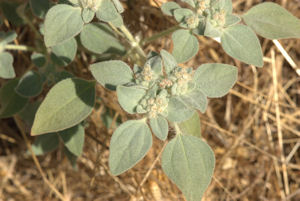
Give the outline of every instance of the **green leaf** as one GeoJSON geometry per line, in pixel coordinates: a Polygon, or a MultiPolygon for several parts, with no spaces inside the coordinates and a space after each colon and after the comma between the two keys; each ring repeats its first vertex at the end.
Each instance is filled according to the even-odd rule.
{"type": "Polygon", "coordinates": [[[56,84],[48,93],[46,97],[39,108],[36,115],[31,132],[32,135],[38,135],[46,133],[61,131],[74,126],[78,124],[86,118],[91,112],[93,108],[95,99],[95,83],[80,79],[76,78],[70,78],[62,81],[56,84]]]}
{"type": "Polygon", "coordinates": [[[133,73],[130,67],[125,63],[121,61],[117,60],[111,60],[109,61],[99,62],[91,65],[90,67],[92,74],[97,81],[103,86],[109,89],[114,90],[119,85],[127,84],[133,80],[133,73]]]}
{"type": "Polygon", "coordinates": [[[201,127],[199,115],[196,111],[193,116],[187,120],[182,122],[178,124],[180,128],[180,129],[184,135],[189,135],[197,137],[201,137],[201,127]]]}
{"type": "Polygon", "coordinates": [[[131,114],[135,114],[136,112],[136,108],[140,101],[146,94],[146,90],[142,89],[137,86],[128,87],[120,85],[117,88],[117,94],[119,103],[123,109],[127,112],[131,114]]]}
{"type": "Polygon", "coordinates": [[[163,140],[163,141],[167,139],[169,127],[168,128],[168,123],[166,119],[164,117],[158,116],[159,117],[150,119],[150,126],[155,136],[161,140],[163,140]]]}
{"type": "Polygon", "coordinates": [[[236,24],[240,22],[241,20],[241,18],[240,17],[236,15],[229,14],[227,15],[226,16],[225,23],[225,27],[231,26],[236,24]]]}
{"type": "Polygon", "coordinates": [[[30,4],[32,11],[34,15],[40,18],[44,18],[46,14],[50,7],[50,5],[49,0],[30,0],[30,4]]]}
{"type": "Polygon", "coordinates": [[[115,130],[111,139],[110,146],[109,164],[110,170],[113,175],[117,175],[121,174],[131,168],[139,162],[146,154],[152,145],[152,137],[151,132],[148,126],[144,121],[138,120],[131,120],[124,123],[115,130]]]}
{"type": "Polygon", "coordinates": [[[95,12],[90,9],[86,8],[83,8],[82,13],[82,18],[84,22],[84,23],[88,23],[92,21],[95,15],[95,12]]]}
{"type": "Polygon", "coordinates": [[[77,49],[77,43],[75,39],[73,38],[69,39],[64,42],[51,48],[52,50],[51,59],[52,57],[53,62],[60,66],[66,66],[71,63],[74,59],[76,55],[77,49]]]}
{"type": "Polygon", "coordinates": [[[182,63],[187,61],[189,60],[196,55],[199,49],[198,42],[197,38],[193,35],[187,30],[177,30],[177,31],[173,33],[172,38],[174,47],[172,53],[173,55],[176,59],[178,63],[182,63]]]}
{"type": "Polygon", "coordinates": [[[32,145],[32,149],[36,156],[37,155],[42,155],[47,153],[53,151],[58,148],[59,143],[59,139],[57,134],[55,133],[50,133],[48,134],[42,135],[37,137],[32,145]]]}
{"type": "Polygon", "coordinates": [[[255,33],[248,27],[244,25],[240,25],[239,24],[225,28],[223,33],[221,37],[221,42],[222,46],[226,53],[232,57],[244,62],[248,64],[251,64],[260,67],[264,66],[263,65],[263,56],[260,43],[255,33]]]}
{"type": "Polygon", "coordinates": [[[67,71],[63,71],[59,72],[55,72],[55,83],[57,83],[65,79],[69,78],[73,78],[74,76],[74,75],[67,71]]]}
{"type": "Polygon", "coordinates": [[[27,125],[30,129],[33,123],[36,112],[38,109],[41,103],[40,101],[37,101],[33,102],[28,102],[24,108],[18,113],[18,115],[26,125],[27,125]]]}
{"type": "Polygon", "coordinates": [[[207,106],[207,98],[201,91],[196,89],[183,95],[179,97],[185,104],[190,106],[191,107],[201,111],[203,114],[206,110],[207,106]]]}
{"type": "Polygon", "coordinates": [[[204,33],[205,36],[213,38],[216,38],[221,36],[222,32],[220,28],[212,25],[209,20],[207,20],[204,33]]]}
{"type": "Polygon", "coordinates": [[[193,7],[195,7],[195,0],[181,0],[182,2],[186,2],[187,3],[193,7]]]}
{"type": "Polygon", "coordinates": [[[45,19],[44,36],[46,46],[49,47],[57,45],[62,43],[74,37],[81,32],[82,29],[84,24],[83,20],[81,16],[81,10],[79,7],[75,7],[68,5],[63,4],[59,4],[57,5],[52,7],[48,12],[45,19]]]}
{"type": "Polygon", "coordinates": [[[0,52],[0,78],[9,79],[11,79],[15,77],[16,76],[15,73],[13,66],[13,57],[10,53],[6,52],[2,52],[1,54],[0,52]]]}
{"type": "Polygon", "coordinates": [[[236,67],[230,65],[224,64],[212,63],[210,64],[204,64],[198,67],[194,75],[194,80],[197,85],[202,92],[209,97],[214,98],[222,97],[222,96],[226,95],[233,86],[235,83],[237,79],[238,71],[236,67]]]}
{"type": "Polygon", "coordinates": [[[123,24],[123,19],[121,15],[119,14],[117,18],[109,22],[116,27],[121,27],[123,24]]]}
{"type": "Polygon", "coordinates": [[[144,66],[150,65],[152,70],[157,74],[160,75],[162,75],[163,71],[161,70],[163,69],[162,58],[158,55],[156,56],[154,56],[150,58],[146,61],[144,66]]]}
{"type": "Polygon", "coordinates": [[[24,97],[33,97],[38,95],[42,92],[43,86],[43,82],[41,77],[37,72],[33,71],[29,71],[23,75],[20,80],[18,84],[15,89],[16,92],[20,95],[24,97]]]}
{"type": "Polygon", "coordinates": [[[168,75],[176,66],[177,68],[177,62],[173,55],[172,55],[168,52],[164,50],[161,50],[160,53],[161,56],[163,61],[165,71],[168,75]]]}
{"type": "Polygon", "coordinates": [[[166,2],[168,3],[164,3],[161,7],[162,12],[166,15],[171,16],[173,15],[174,11],[175,10],[179,8],[181,8],[177,3],[173,2],[166,2]]]}
{"type": "Polygon", "coordinates": [[[101,4],[97,12],[96,11],[96,15],[98,19],[103,21],[108,22],[115,20],[119,17],[119,14],[114,5],[112,1],[110,0],[102,0],[101,4]]]}
{"type": "Polygon", "coordinates": [[[285,9],[277,4],[270,2],[265,2],[267,3],[262,3],[255,6],[242,16],[242,17],[246,24],[252,28],[255,32],[264,37],[270,39],[298,38],[300,38],[300,20],[294,16],[285,9]]]}
{"type": "Polygon", "coordinates": [[[7,32],[0,32],[0,49],[4,48],[5,45],[14,41],[17,37],[17,35],[15,31],[9,31],[7,32]]]}
{"type": "Polygon", "coordinates": [[[107,25],[103,23],[93,23],[85,25],[80,35],[80,39],[83,46],[90,51],[94,53],[100,54],[107,53],[114,53],[122,55],[126,51],[124,47],[117,38],[115,38],[114,34],[111,28],[107,25]]]}
{"type": "Polygon", "coordinates": [[[181,8],[174,10],[174,16],[177,22],[181,24],[179,25],[184,28],[189,28],[189,26],[186,21],[187,19],[188,18],[194,16],[194,14],[192,10],[185,8],[181,8]]]}
{"type": "Polygon", "coordinates": [[[180,122],[184,121],[188,119],[193,115],[194,111],[191,107],[187,106],[180,98],[176,97],[171,97],[169,101],[167,111],[168,109],[168,114],[167,119],[172,122],[180,122]]]}
{"type": "Polygon", "coordinates": [[[84,143],[84,137],[85,132],[84,127],[80,124],[78,125],[77,125],[68,129],[61,131],[58,132],[59,137],[60,136],[64,143],[65,147],[73,154],[77,156],[79,156],[82,154],[84,143]]]}
{"type": "Polygon", "coordinates": [[[46,56],[40,53],[33,53],[31,56],[31,60],[34,64],[35,66],[39,67],[43,67],[46,63],[46,56]]]}
{"type": "Polygon", "coordinates": [[[13,79],[15,80],[11,80],[4,84],[0,90],[0,119],[10,117],[22,110],[27,103],[28,101],[28,99],[21,96],[16,93],[15,90],[14,90],[17,85],[19,81],[18,79],[13,79]]]}
{"type": "Polygon", "coordinates": [[[68,149],[69,148],[64,147],[64,153],[72,166],[72,168],[76,170],[78,169],[77,164],[77,159],[78,157],[70,152],[68,149]]]}
{"type": "Polygon", "coordinates": [[[192,136],[186,136],[178,135],[167,145],[162,155],[162,166],[163,170],[166,174],[178,187],[183,193],[188,201],[200,201],[212,178],[215,165],[215,159],[214,154],[210,147],[204,142],[200,139],[196,137],[192,136]]]}

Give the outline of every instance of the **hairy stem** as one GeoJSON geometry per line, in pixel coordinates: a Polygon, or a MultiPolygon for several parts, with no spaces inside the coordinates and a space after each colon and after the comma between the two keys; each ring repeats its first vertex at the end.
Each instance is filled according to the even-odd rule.
{"type": "Polygon", "coordinates": [[[40,52],[37,50],[33,47],[22,45],[6,45],[5,44],[4,49],[8,50],[12,50],[25,51],[31,51],[40,52]]]}
{"type": "Polygon", "coordinates": [[[161,32],[157,33],[152,36],[141,41],[141,44],[144,45],[148,43],[156,40],[160,38],[170,34],[179,29],[180,29],[179,25],[175,25],[177,26],[174,26],[161,32]]]}

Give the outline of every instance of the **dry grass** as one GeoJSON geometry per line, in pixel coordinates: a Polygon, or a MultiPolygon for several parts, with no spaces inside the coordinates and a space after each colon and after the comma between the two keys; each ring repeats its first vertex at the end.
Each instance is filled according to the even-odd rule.
{"type": "MultiPolygon", "coordinates": [[[[212,182],[205,194],[203,200],[210,201],[236,200],[245,201],[270,201],[285,200],[296,201],[300,200],[300,83],[300,77],[271,40],[261,39],[264,55],[265,64],[263,68],[257,68],[246,65],[227,56],[217,42],[207,38],[199,37],[200,45],[199,55],[187,64],[196,67],[203,63],[218,62],[236,65],[239,69],[239,81],[227,96],[223,98],[210,100],[208,109],[205,114],[201,114],[203,136],[214,150],[217,162],[212,182]]],[[[65,200],[84,201],[128,200],[133,201],[163,201],[184,200],[180,191],[170,182],[161,169],[159,155],[163,147],[163,143],[154,138],[154,145],[144,160],[132,169],[118,177],[112,176],[109,172],[107,166],[109,142],[113,129],[106,129],[101,121],[100,116],[103,111],[103,103],[100,103],[99,109],[95,110],[89,119],[84,154],[78,161],[78,171],[73,170],[60,151],[38,158],[47,179],[60,193],[65,200]]],[[[27,149],[21,134],[13,119],[8,119],[0,121],[0,200],[11,201],[27,200],[32,201],[60,200],[43,180],[41,175],[31,157],[25,154],[27,149]]],[[[157,7],[164,0],[154,0],[148,1],[132,0],[124,15],[127,26],[136,36],[146,37],[173,25],[173,19],[164,17],[157,7]]],[[[114,93],[105,90],[99,86],[97,93],[109,108],[116,110],[123,119],[128,118],[118,105],[114,93]]],[[[300,63],[300,40],[293,39],[279,41],[298,67],[300,63]]],[[[77,75],[89,78],[87,67],[91,61],[86,53],[81,53],[81,57],[68,67],[74,70],[77,75]]],[[[14,54],[16,59],[15,64],[19,77],[30,66],[29,53],[18,52],[14,54]]],[[[300,19],[300,0],[275,0],[300,19]]],[[[153,50],[158,51],[163,48],[170,50],[172,45],[169,36],[144,47],[146,51],[153,50]]],[[[240,13],[260,2],[259,0],[234,0],[234,11],[240,13]]],[[[17,28],[17,32],[22,35],[16,43],[23,43],[30,44],[30,38],[32,34],[27,27],[17,28]]],[[[6,22],[6,30],[10,26],[6,22]]]]}

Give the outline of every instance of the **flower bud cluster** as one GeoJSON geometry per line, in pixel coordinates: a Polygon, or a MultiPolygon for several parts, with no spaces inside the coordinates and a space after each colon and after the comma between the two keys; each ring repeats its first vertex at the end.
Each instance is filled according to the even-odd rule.
{"type": "Polygon", "coordinates": [[[189,89],[191,85],[193,74],[193,70],[190,68],[188,68],[176,67],[172,72],[169,78],[173,83],[173,84],[171,87],[171,94],[174,95],[181,95],[187,92],[189,89]]]}
{"type": "Polygon", "coordinates": [[[225,25],[226,19],[226,14],[225,10],[222,9],[218,11],[215,11],[214,15],[213,13],[212,21],[214,25],[223,27],[225,25]]]}
{"type": "Polygon", "coordinates": [[[203,15],[205,10],[208,8],[209,8],[210,4],[210,0],[197,0],[196,8],[197,10],[197,14],[199,15],[203,15]]]}
{"type": "Polygon", "coordinates": [[[149,64],[146,64],[143,69],[142,71],[136,73],[136,83],[145,87],[149,87],[153,81],[155,81],[157,78],[157,76],[149,64]]]}
{"type": "Polygon", "coordinates": [[[188,17],[185,19],[185,21],[188,26],[188,28],[192,29],[196,28],[199,24],[200,20],[199,21],[199,16],[197,15],[193,15],[188,17]]]}
{"type": "Polygon", "coordinates": [[[98,10],[102,2],[102,0],[80,0],[80,5],[81,3],[82,8],[87,8],[95,12],[98,10]]]}

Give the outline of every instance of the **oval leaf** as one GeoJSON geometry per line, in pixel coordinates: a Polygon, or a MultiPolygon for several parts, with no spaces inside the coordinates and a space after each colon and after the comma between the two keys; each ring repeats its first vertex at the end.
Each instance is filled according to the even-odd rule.
{"type": "Polygon", "coordinates": [[[76,55],[77,49],[77,43],[75,39],[73,38],[70,39],[58,45],[52,47],[52,52],[51,57],[54,63],[60,66],[66,66],[71,63],[74,59],[76,55]]]}
{"type": "Polygon", "coordinates": [[[18,79],[14,79],[7,82],[0,90],[0,119],[10,117],[22,110],[24,108],[28,101],[28,99],[23,97],[16,93],[14,89],[18,84],[19,80],[18,79]]]}
{"type": "Polygon", "coordinates": [[[34,15],[40,18],[44,18],[46,14],[50,7],[50,5],[49,0],[30,0],[30,4],[32,11],[34,15]]]}
{"type": "Polygon", "coordinates": [[[233,86],[235,83],[237,79],[238,71],[236,67],[229,65],[225,64],[221,64],[213,63],[211,64],[204,64],[197,68],[197,69],[194,75],[194,80],[198,87],[203,93],[209,97],[214,98],[222,97],[222,96],[226,95],[233,86]]]}
{"type": "Polygon", "coordinates": [[[172,38],[174,47],[172,53],[173,55],[176,59],[178,63],[182,63],[187,61],[196,55],[199,49],[198,42],[197,38],[193,35],[191,34],[189,30],[177,30],[177,31],[173,33],[172,38]]]}
{"type": "Polygon", "coordinates": [[[115,130],[111,139],[110,146],[109,164],[110,170],[113,175],[117,175],[121,174],[131,168],[141,160],[146,154],[152,145],[152,137],[151,132],[148,126],[144,121],[139,120],[131,120],[124,123],[115,130]]]}
{"type": "Polygon", "coordinates": [[[45,19],[45,25],[44,29],[45,43],[47,47],[55,46],[64,42],[80,33],[82,29],[84,24],[83,20],[81,16],[81,9],[78,7],[73,7],[69,5],[63,4],[58,4],[60,5],[53,6],[48,12],[45,19]]]}
{"type": "Polygon", "coordinates": [[[39,108],[36,115],[31,132],[32,135],[37,135],[64,130],[78,124],[86,118],[90,114],[92,110],[94,105],[95,95],[95,82],[90,82],[76,78],[70,78],[62,81],[56,84],[49,92],[39,108]]]}
{"type": "Polygon", "coordinates": [[[270,2],[265,2],[267,3],[262,3],[255,6],[242,16],[242,17],[246,24],[252,28],[255,32],[264,37],[270,39],[298,38],[300,38],[300,20],[294,16],[285,9],[277,4],[270,2]]]}
{"type": "Polygon", "coordinates": [[[201,127],[199,115],[196,111],[193,116],[187,120],[182,122],[178,124],[183,135],[189,135],[197,137],[201,137],[201,127]]]}
{"type": "Polygon", "coordinates": [[[13,57],[10,53],[6,52],[2,52],[1,54],[0,52],[0,78],[9,79],[11,79],[15,77],[16,76],[15,73],[13,66],[13,57]]]}
{"type": "Polygon", "coordinates": [[[117,60],[110,60],[112,61],[108,61],[96,63],[91,65],[90,67],[92,74],[97,81],[103,86],[109,89],[114,90],[119,85],[127,84],[133,80],[133,73],[130,67],[125,63],[121,61],[117,60]]]}
{"type": "Polygon", "coordinates": [[[71,153],[77,156],[80,156],[83,150],[84,140],[84,136],[85,132],[84,127],[80,124],[71,128],[61,131],[58,132],[59,135],[63,141],[64,144],[71,153]]]}
{"type": "Polygon", "coordinates": [[[168,114],[167,119],[172,122],[180,122],[184,121],[188,119],[193,115],[194,111],[191,107],[187,106],[182,100],[177,97],[171,97],[169,101],[167,110],[168,112],[168,114]]]}
{"type": "Polygon", "coordinates": [[[18,84],[15,90],[19,95],[26,97],[33,97],[39,95],[42,91],[43,86],[43,82],[41,77],[37,72],[33,71],[29,71],[23,75],[18,84]]]}
{"type": "Polygon", "coordinates": [[[53,151],[58,148],[59,143],[59,139],[57,134],[55,133],[52,133],[43,135],[37,137],[32,145],[32,149],[36,156],[37,155],[42,155],[47,153],[53,151]]]}
{"type": "Polygon", "coordinates": [[[121,85],[117,87],[117,94],[119,103],[124,110],[129,113],[132,114],[136,113],[136,108],[140,101],[146,94],[146,90],[140,88],[135,86],[130,87],[122,86],[121,85]]]}
{"type": "Polygon", "coordinates": [[[177,62],[175,58],[168,52],[164,50],[161,50],[160,54],[162,58],[164,66],[165,71],[168,75],[177,65],[177,62]]]}
{"type": "Polygon", "coordinates": [[[96,15],[98,19],[103,21],[108,22],[115,20],[119,17],[119,14],[112,1],[110,0],[102,0],[101,3],[101,4],[97,12],[96,11],[96,15]]]}
{"type": "Polygon", "coordinates": [[[232,26],[226,28],[223,33],[221,37],[221,42],[222,46],[226,53],[232,57],[244,62],[248,64],[250,64],[254,65],[258,67],[262,67],[263,65],[263,56],[260,43],[255,33],[248,27],[244,25],[238,25],[240,24],[232,26]]]}
{"type": "Polygon", "coordinates": [[[173,15],[174,10],[179,9],[177,8],[181,8],[177,3],[173,2],[166,2],[168,3],[164,3],[161,7],[162,12],[166,15],[171,16],[173,15]]]}
{"type": "Polygon", "coordinates": [[[168,128],[168,123],[166,119],[160,116],[156,117],[158,118],[154,118],[150,119],[150,126],[155,136],[159,138],[159,139],[164,141],[165,140],[167,139],[169,127],[168,128]]]}
{"type": "Polygon", "coordinates": [[[191,107],[201,111],[203,114],[206,110],[207,106],[207,98],[201,91],[196,89],[190,92],[179,97],[185,104],[190,106],[191,107]]]}
{"type": "Polygon", "coordinates": [[[107,53],[123,54],[125,53],[125,49],[123,45],[121,44],[117,38],[115,38],[113,32],[110,27],[102,23],[93,23],[85,25],[80,35],[80,39],[83,46],[90,51],[98,54],[107,53]]]}
{"type": "Polygon", "coordinates": [[[163,170],[166,174],[178,187],[183,193],[188,201],[201,201],[204,192],[207,188],[212,179],[215,163],[215,159],[214,154],[210,147],[204,142],[200,139],[196,137],[192,136],[184,136],[178,135],[176,138],[169,142],[164,151],[162,155],[162,166],[163,170]]]}

